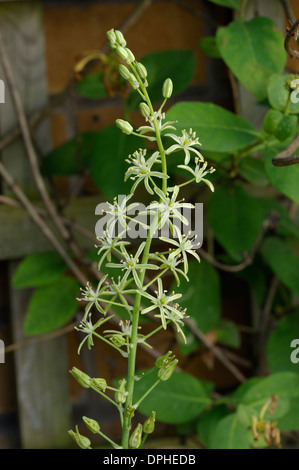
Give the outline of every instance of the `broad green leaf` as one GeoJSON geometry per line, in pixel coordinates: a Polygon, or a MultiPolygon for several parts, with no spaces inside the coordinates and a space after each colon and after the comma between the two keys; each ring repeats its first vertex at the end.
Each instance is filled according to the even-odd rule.
{"type": "Polygon", "coordinates": [[[35,253],[28,256],[21,261],[14,275],[12,283],[14,287],[18,288],[35,287],[45,285],[50,283],[61,277],[66,268],[65,263],[56,251],[50,251],[52,252],[35,253]]]}
{"type": "Polygon", "coordinates": [[[96,185],[101,192],[107,199],[112,200],[116,195],[129,194],[132,180],[124,181],[124,177],[125,173],[128,168],[128,164],[125,160],[127,159],[129,154],[131,154],[140,147],[140,138],[123,134],[116,126],[109,126],[99,134],[96,140],[90,160],[90,171],[93,179],[96,185]]]}
{"type": "Polygon", "coordinates": [[[221,58],[221,56],[219,52],[215,37],[211,36],[212,37],[205,37],[200,40],[200,46],[204,53],[208,56],[214,58],[221,58]]]}
{"type": "Polygon", "coordinates": [[[279,419],[279,429],[282,431],[290,431],[299,430],[299,401],[298,397],[297,397],[290,400],[290,410],[283,416],[279,419]]]}
{"type": "Polygon", "coordinates": [[[269,180],[266,173],[264,164],[263,160],[251,157],[245,157],[240,161],[239,168],[239,172],[242,177],[246,180],[254,185],[263,187],[269,185],[269,180]]]}
{"type": "Polygon", "coordinates": [[[288,244],[276,237],[267,237],[264,241],[261,247],[261,253],[264,259],[280,280],[284,284],[290,289],[298,295],[299,295],[299,258],[294,251],[288,244]]]}
{"type": "MultiPolygon", "coordinates": [[[[153,103],[159,102],[163,100],[162,91],[162,87],[165,79],[170,78],[173,82],[173,96],[175,96],[187,88],[193,78],[195,70],[195,59],[194,52],[190,50],[168,50],[151,53],[140,59],[140,62],[146,67],[148,74],[148,84],[147,91],[153,103]]],[[[128,101],[129,109],[137,109],[141,100],[139,94],[135,92],[131,92],[128,101]]]]}
{"type": "Polygon", "coordinates": [[[253,387],[263,381],[263,377],[251,377],[244,382],[232,393],[231,397],[235,400],[237,405],[238,404],[242,402],[242,400],[243,396],[253,387]]]}
{"type": "MultiPolygon", "coordinates": [[[[156,417],[158,421],[165,422],[171,424],[179,424],[187,422],[196,418],[211,402],[211,400],[205,388],[200,381],[193,376],[183,372],[179,372],[175,371],[168,381],[161,381],[157,386],[142,402],[138,409],[142,413],[149,416],[154,409],[156,412],[156,417]]],[[[146,372],[143,378],[135,383],[134,394],[134,403],[143,395],[157,379],[157,370],[152,370],[146,372]]]]}
{"type": "Polygon", "coordinates": [[[240,261],[244,258],[244,253],[248,252],[252,249],[263,224],[263,212],[259,204],[257,199],[248,195],[241,186],[230,184],[225,184],[218,187],[212,195],[210,199],[208,211],[208,216],[211,227],[217,240],[234,260],[240,261]]]}
{"type": "Polygon", "coordinates": [[[256,138],[257,130],[248,121],[221,107],[212,103],[188,102],[181,102],[174,105],[166,114],[166,119],[172,121],[178,120],[176,127],[179,134],[184,129],[189,130],[190,128],[197,133],[202,150],[225,153],[244,148],[256,138]]]}
{"type": "Polygon", "coordinates": [[[259,381],[247,390],[247,391],[241,398],[240,402],[245,405],[255,409],[258,414],[266,402],[274,395],[278,396],[277,404],[274,412],[271,416],[268,409],[265,415],[265,419],[277,419],[285,415],[290,410],[290,400],[296,397],[299,398],[299,375],[291,372],[277,372],[259,381]]]}
{"type": "Polygon", "coordinates": [[[216,327],[213,331],[214,331],[217,341],[218,342],[226,345],[233,348],[237,348],[240,347],[241,342],[240,333],[238,329],[234,323],[228,320],[222,320],[216,327]]]}
{"type": "Polygon", "coordinates": [[[103,82],[103,72],[94,72],[96,73],[91,73],[85,76],[76,86],[75,90],[77,94],[86,98],[95,99],[102,99],[107,97],[107,92],[103,82]]]}
{"type": "Polygon", "coordinates": [[[209,449],[249,449],[250,447],[249,434],[246,428],[239,421],[237,413],[232,413],[221,420],[218,424],[214,431],[213,435],[209,449]]]}
{"type": "Polygon", "coordinates": [[[41,173],[46,176],[61,175],[70,175],[77,174],[88,166],[90,156],[93,151],[93,148],[99,132],[94,131],[82,132],[77,138],[75,138],[70,140],[51,151],[43,159],[41,165],[41,173]]]}
{"type": "Polygon", "coordinates": [[[224,6],[230,8],[236,9],[239,10],[240,6],[242,0],[209,0],[213,3],[224,6]]]}
{"type": "Polygon", "coordinates": [[[216,406],[205,412],[199,417],[197,427],[197,433],[203,443],[204,443],[208,448],[212,439],[216,428],[220,420],[226,416],[231,413],[225,405],[216,406]]]}
{"type": "Polygon", "coordinates": [[[268,98],[270,103],[273,108],[282,112],[288,111],[289,114],[299,114],[299,108],[298,103],[293,103],[289,98],[290,95],[289,86],[287,86],[286,82],[291,80],[292,75],[288,74],[275,74],[271,76],[267,89],[268,91],[268,98]]]}
{"type": "Polygon", "coordinates": [[[222,58],[238,79],[255,97],[259,101],[264,100],[267,96],[267,87],[270,77],[275,73],[281,73],[285,67],[286,56],[282,34],[278,30],[274,22],[268,18],[264,17],[257,17],[249,21],[245,22],[241,20],[231,22],[228,26],[219,28],[217,32],[217,42],[222,58]]]}
{"type": "Polygon", "coordinates": [[[47,333],[63,326],[70,321],[78,309],[78,301],[76,300],[79,290],[79,284],[77,280],[69,277],[63,277],[45,286],[38,287],[34,292],[31,298],[27,312],[24,325],[24,333],[29,336],[47,333]]]}
{"type": "MultiPolygon", "coordinates": [[[[265,168],[270,181],[274,187],[294,201],[299,205],[299,187],[298,183],[299,179],[299,165],[297,164],[290,166],[284,166],[278,167],[273,165],[272,160],[273,156],[277,154],[281,151],[282,147],[277,145],[276,150],[272,150],[265,153],[265,168]]],[[[284,148],[287,146],[285,144],[284,148]]]]}
{"type": "MultiPolygon", "coordinates": [[[[217,270],[207,261],[201,258],[200,264],[195,260],[189,261],[189,268],[188,272],[189,282],[182,278],[179,290],[182,296],[179,302],[182,308],[187,308],[187,314],[196,324],[200,330],[206,333],[216,326],[219,320],[221,312],[221,303],[220,280],[217,270]]],[[[174,284],[170,290],[177,290],[174,284]]]]}
{"type": "Polygon", "coordinates": [[[274,331],[272,331],[268,340],[266,353],[268,365],[271,372],[290,371],[299,373],[299,366],[291,361],[291,354],[293,350],[290,346],[293,339],[299,338],[299,313],[297,310],[296,312],[285,317],[280,320],[274,331]]]}

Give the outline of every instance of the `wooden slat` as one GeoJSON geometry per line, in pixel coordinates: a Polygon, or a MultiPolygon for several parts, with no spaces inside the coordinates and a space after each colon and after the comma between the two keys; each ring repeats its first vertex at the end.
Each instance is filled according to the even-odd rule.
{"type": "MultiPolygon", "coordinates": [[[[31,253],[46,251],[53,249],[50,244],[32,220],[28,216],[24,209],[4,205],[0,206],[0,260],[19,259],[31,253]]],[[[66,214],[72,220],[91,232],[94,233],[95,225],[99,217],[95,213],[95,209],[100,200],[96,197],[88,197],[75,200],[67,209],[66,214]]],[[[77,240],[84,249],[90,249],[94,246],[94,242],[74,231],[77,240]]],[[[48,223],[49,227],[53,228],[52,224],[48,223]]]]}
{"type": "MultiPolygon", "coordinates": [[[[22,448],[62,448],[71,445],[67,432],[70,426],[70,401],[68,388],[69,378],[65,337],[61,337],[33,345],[15,351],[15,362],[19,425],[22,448]]],[[[0,4],[0,25],[2,38],[24,106],[25,112],[29,114],[42,107],[47,101],[46,69],[45,64],[41,2],[21,2],[23,3],[0,4]]],[[[32,179],[23,142],[20,140],[5,150],[1,156],[6,167],[28,196],[36,195],[36,189],[32,179]]],[[[23,340],[23,323],[31,293],[28,289],[15,290],[10,285],[10,310],[13,342],[17,343],[23,340]]],[[[17,125],[17,118],[7,84],[5,90],[5,103],[0,105],[0,137],[17,125]]],[[[1,223],[1,230],[6,225],[5,235],[2,240],[0,250],[3,257],[16,259],[12,252],[6,249],[9,236],[13,238],[19,230],[26,230],[30,224],[28,216],[23,212],[21,225],[8,223],[8,213],[1,223]]],[[[50,144],[48,127],[46,123],[40,127],[36,136],[36,142],[45,152],[50,144]]],[[[11,280],[17,266],[18,261],[9,261],[9,280],[11,280]]],[[[15,252],[22,244],[22,238],[15,240],[15,252]]],[[[10,193],[3,183],[2,189],[6,195],[10,193]]],[[[5,80],[0,69],[0,77],[5,80]]],[[[33,243],[35,235],[32,231],[33,243]]],[[[15,210],[10,208],[11,214],[15,210]]],[[[23,256],[20,250],[18,255],[23,256]]]]}

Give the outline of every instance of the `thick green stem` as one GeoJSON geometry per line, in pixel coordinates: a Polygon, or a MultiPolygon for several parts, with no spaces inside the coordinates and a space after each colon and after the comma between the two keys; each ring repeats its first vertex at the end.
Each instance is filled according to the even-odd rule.
{"type": "MultiPolygon", "coordinates": [[[[138,333],[139,319],[141,300],[141,295],[138,291],[136,294],[132,318],[131,347],[129,353],[128,362],[127,385],[126,389],[128,394],[125,405],[125,410],[132,405],[133,401],[135,375],[136,357],[138,341],[138,333]]],[[[167,167],[165,151],[163,145],[157,120],[149,97],[146,89],[140,80],[140,85],[146,101],[149,107],[153,120],[157,143],[161,159],[162,172],[167,174],[167,167]]],[[[147,264],[148,262],[151,243],[156,228],[157,213],[156,213],[149,231],[144,249],[141,264],[147,264]]],[[[124,413],[124,419],[122,433],[122,448],[127,449],[128,445],[131,426],[131,415],[124,413]]],[[[146,270],[142,270],[139,275],[140,283],[143,287],[146,270]]],[[[162,181],[162,189],[165,195],[168,187],[165,178],[162,181]]]]}

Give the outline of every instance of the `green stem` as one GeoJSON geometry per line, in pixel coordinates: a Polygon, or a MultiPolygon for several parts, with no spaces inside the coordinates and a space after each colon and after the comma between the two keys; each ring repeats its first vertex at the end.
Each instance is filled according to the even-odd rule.
{"type": "MultiPolygon", "coordinates": [[[[137,351],[139,318],[141,301],[141,295],[138,291],[136,294],[132,318],[132,323],[131,346],[129,353],[128,362],[127,385],[126,389],[128,394],[126,399],[125,408],[127,408],[132,405],[134,388],[136,356],[137,351]]],[[[151,101],[141,79],[137,77],[141,88],[150,111],[153,120],[157,144],[161,159],[162,172],[167,175],[167,167],[165,151],[163,145],[158,124],[151,101]]],[[[157,211],[153,220],[149,230],[144,249],[141,264],[147,264],[149,257],[150,248],[153,235],[156,229],[156,224],[158,215],[157,211]]],[[[129,438],[132,418],[125,413],[122,431],[122,448],[128,449],[129,438]]],[[[139,273],[140,284],[144,286],[145,269],[139,273]]],[[[164,178],[162,181],[162,190],[166,195],[167,189],[167,183],[164,178]]]]}

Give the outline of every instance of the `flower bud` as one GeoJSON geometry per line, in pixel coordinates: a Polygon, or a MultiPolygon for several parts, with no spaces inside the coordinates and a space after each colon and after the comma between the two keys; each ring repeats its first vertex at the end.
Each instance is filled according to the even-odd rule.
{"type": "Polygon", "coordinates": [[[169,78],[168,78],[164,81],[162,89],[162,93],[163,97],[168,99],[169,98],[171,97],[173,89],[173,83],[171,79],[169,78]]]}
{"type": "Polygon", "coordinates": [[[90,384],[92,385],[99,390],[104,392],[105,391],[107,387],[107,383],[105,379],[103,378],[92,378],[90,384]]]}
{"type": "Polygon", "coordinates": [[[124,37],[122,32],[118,30],[115,30],[116,41],[118,42],[120,46],[125,47],[126,45],[126,41],[124,37]]]}
{"type": "Polygon", "coordinates": [[[155,427],[155,418],[156,412],[152,411],[152,413],[150,417],[144,422],[143,426],[143,430],[145,434],[149,434],[153,432],[155,427]]]}
{"type": "Polygon", "coordinates": [[[121,119],[117,119],[116,122],[117,127],[124,133],[128,135],[132,134],[133,128],[129,122],[121,119]]]}
{"type": "Polygon", "coordinates": [[[136,449],[140,446],[141,442],[142,434],[142,426],[139,422],[138,424],[132,433],[129,440],[129,444],[131,448],[136,449]]]}
{"type": "Polygon", "coordinates": [[[70,436],[74,439],[78,446],[83,449],[91,449],[91,441],[86,437],[82,435],[78,432],[78,428],[76,425],[76,432],[72,431],[74,430],[69,430],[68,432],[70,436]]]}
{"type": "Polygon", "coordinates": [[[125,49],[121,46],[117,45],[115,49],[115,51],[122,59],[126,60],[128,57],[128,55],[125,49]]]}
{"type": "Polygon", "coordinates": [[[136,70],[139,75],[142,79],[145,79],[147,76],[147,71],[146,67],[142,64],[143,63],[137,62],[135,66],[136,68],[136,70]]]}
{"type": "Polygon", "coordinates": [[[70,372],[80,385],[85,388],[89,388],[90,387],[91,379],[89,376],[75,367],[74,366],[70,372]]]}
{"type": "Polygon", "coordinates": [[[100,430],[100,426],[98,422],[93,419],[83,416],[83,418],[82,418],[86,425],[86,426],[91,432],[96,433],[100,430]]]}
{"type": "Polygon", "coordinates": [[[140,113],[141,113],[143,117],[148,118],[150,115],[150,110],[147,104],[143,102],[141,103],[140,103],[139,107],[140,113]]]}
{"type": "Polygon", "coordinates": [[[110,341],[116,346],[118,347],[122,347],[124,345],[126,341],[124,337],[120,334],[115,334],[110,337],[110,341]]]}
{"type": "Polygon", "coordinates": [[[130,64],[134,62],[135,61],[135,57],[131,50],[129,48],[125,48],[125,50],[127,54],[127,63],[130,64]]]}
{"type": "Polygon", "coordinates": [[[139,87],[139,83],[134,74],[131,73],[130,76],[129,83],[133,89],[138,89],[139,87]]]}
{"type": "Polygon", "coordinates": [[[131,75],[130,71],[128,69],[124,64],[120,64],[119,67],[119,72],[122,77],[126,80],[129,80],[131,75]]]}
{"type": "Polygon", "coordinates": [[[164,366],[163,366],[159,369],[158,376],[160,380],[165,381],[169,379],[173,373],[178,362],[178,361],[176,358],[175,360],[171,362],[164,366]]]}
{"type": "Polygon", "coordinates": [[[119,389],[115,394],[115,401],[120,404],[125,403],[126,399],[126,391],[125,387],[126,383],[126,379],[123,379],[119,381],[119,389]]]}
{"type": "Polygon", "coordinates": [[[110,43],[110,46],[114,48],[115,48],[116,44],[116,35],[114,29],[109,30],[106,34],[108,39],[110,43]]]}
{"type": "Polygon", "coordinates": [[[155,364],[155,365],[157,368],[161,368],[161,367],[166,365],[174,359],[175,357],[174,355],[172,356],[171,357],[172,351],[168,351],[166,354],[156,359],[155,364]]]}

